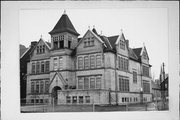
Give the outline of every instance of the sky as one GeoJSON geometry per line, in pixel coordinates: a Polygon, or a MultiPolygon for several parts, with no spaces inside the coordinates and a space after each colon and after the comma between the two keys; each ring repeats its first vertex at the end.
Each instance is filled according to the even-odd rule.
{"type": "MultiPolygon", "coordinates": [[[[83,36],[89,28],[92,29],[94,25],[96,29],[99,34],[101,33],[106,36],[118,35],[123,31],[125,38],[129,40],[129,44],[131,48],[136,48],[141,47],[145,45],[150,59],[149,62],[152,66],[151,71],[152,77],[156,79],[159,78],[160,68],[163,62],[165,63],[165,72],[168,73],[168,23],[167,8],[124,8],[122,9],[66,9],[66,13],[70,19],[76,30],[80,34],[79,38],[83,36]]],[[[56,24],[64,12],[64,9],[43,9],[39,10],[20,10],[19,24],[20,26],[20,40],[19,42],[29,48],[31,41],[38,41],[42,35],[43,40],[50,42],[50,36],[48,32],[50,32],[56,24]]]]}

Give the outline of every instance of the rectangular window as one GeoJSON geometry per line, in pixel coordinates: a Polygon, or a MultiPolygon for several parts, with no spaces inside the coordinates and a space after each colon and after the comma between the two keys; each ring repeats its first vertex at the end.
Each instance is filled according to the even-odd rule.
{"type": "Polygon", "coordinates": [[[37,54],[39,54],[39,46],[37,46],[37,54]]]}
{"type": "Polygon", "coordinates": [[[83,69],[83,58],[82,57],[78,57],[78,69],[83,69]]]}
{"type": "Polygon", "coordinates": [[[120,63],[120,69],[123,70],[123,58],[121,56],[120,61],[121,65],[120,63]]]}
{"type": "Polygon", "coordinates": [[[66,103],[71,103],[71,97],[70,96],[66,96],[66,103]]]}
{"type": "Polygon", "coordinates": [[[63,58],[61,57],[59,57],[59,69],[62,70],[63,66],[63,58]]]}
{"type": "Polygon", "coordinates": [[[71,41],[68,41],[68,47],[70,50],[71,46],[71,41]]]}
{"type": "Polygon", "coordinates": [[[90,103],[90,96],[85,96],[86,103],[90,103]]]}
{"type": "Polygon", "coordinates": [[[34,93],[34,86],[35,88],[34,82],[31,82],[31,93],[34,93]]]}
{"type": "Polygon", "coordinates": [[[73,96],[72,98],[73,100],[72,101],[73,103],[77,103],[77,96],[73,96]]]}
{"type": "Polygon", "coordinates": [[[97,77],[96,78],[96,89],[101,89],[101,77],[99,76],[97,77]]]}
{"type": "Polygon", "coordinates": [[[95,89],[95,78],[90,78],[90,89],[95,89]]]}
{"type": "Polygon", "coordinates": [[[150,83],[145,81],[143,81],[143,92],[146,93],[150,93],[150,83]]]}
{"type": "Polygon", "coordinates": [[[143,75],[148,77],[149,75],[149,67],[145,66],[143,66],[143,75]]]}
{"type": "Polygon", "coordinates": [[[42,48],[42,53],[45,53],[45,45],[43,45],[42,48]]]}
{"type": "Polygon", "coordinates": [[[101,55],[96,55],[96,66],[97,68],[101,67],[101,55]]]}
{"type": "Polygon", "coordinates": [[[118,67],[120,70],[121,64],[120,65],[121,61],[120,63],[120,57],[118,55],[118,67]]]}
{"type": "Polygon", "coordinates": [[[123,103],[125,101],[123,96],[122,101],[123,103]]]}
{"type": "Polygon", "coordinates": [[[90,66],[91,68],[95,68],[95,56],[94,55],[90,55],[90,66]]]}
{"type": "Polygon", "coordinates": [[[40,93],[43,93],[44,91],[44,82],[42,80],[40,83],[40,93]]]}
{"type": "Polygon", "coordinates": [[[56,69],[57,71],[58,66],[58,62],[57,58],[54,58],[54,67],[53,65],[55,71],[56,69]]]}
{"type": "Polygon", "coordinates": [[[83,103],[83,96],[79,96],[79,103],[83,103]]]}
{"type": "Polygon", "coordinates": [[[128,78],[126,78],[122,76],[120,76],[119,79],[119,90],[121,91],[128,92],[129,90],[129,82],[128,78]]]}
{"type": "Polygon", "coordinates": [[[48,93],[49,91],[48,92],[49,88],[49,81],[45,81],[45,93],[48,93]]]}
{"type": "Polygon", "coordinates": [[[39,99],[36,99],[36,103],[39,103],[39,99]]]}
{"type": "Polygon", "coordinates": [[[49,61],[46,61],[45,64],[46,64],[45,67],[45,72],[49,72],[49,61]]]}
{"type": "Polygon", "coordinates": [[[83,89],[83,77],[78,77],[78,89],[83,89]]]}
{"type": "Polygon", "coordinates": [[[90,57],[86,56],[84,58],[84,68],[87,69],[89,68],[89,58],[90,57]]]}
{"type": "Polygon", "coordinates": [[[85,90],[89,89],[89,78],[88,77],[84,77],[84,88],[85,90]]]}
{"type": "Polygon", "coordinates": [[[137,83],[137,72],[135,71],[133,71],[133,83],[137,83]]]}
{"type": "Polygon", "coordinates": [[[36,65],[36,73],[40,73],[40,62],[37,62],[36,65]]]}
{"type": "Polygon", "coordinates": [[[54,47],[54,49],[58,49],[58,41],[54,41],[53,43],[54,47]]]}
{"type": "Polygon", "coordinates": [[[45,69],[44,62],[43,60],[41,63],[41,73],[44,73],[45,69]]]}
{"type": "Polygon", "coordinates": [[[62,48],[64,48],[64,40],[60,40],[62,41],[59,41],[60,46],[60,50],[62,48]]]}
{"type": "Polygon", "coordinates": [[[40,47],[39,53],[42,53],[42,46],[38,46],[40,47]]]}
{"type": "Polygon", "coordinates": [[[32,63],[32,69],[31,73],[34,74],[35,74],[35,63],[32,63]]]}
{"type": "Polygon", "coordinates": [[[43,99],[40,99],[40,103],[43,103],[43,99]]]}
{"type": "Polygon", "coordinates": [[[31,99],[31,103],[34,103],[34,99],[31,99]]]}
{"type": "Polygon", "coordinates": [[[39,93],[39,81],[37,81],[36,84],[36,93],[39,93]]]}

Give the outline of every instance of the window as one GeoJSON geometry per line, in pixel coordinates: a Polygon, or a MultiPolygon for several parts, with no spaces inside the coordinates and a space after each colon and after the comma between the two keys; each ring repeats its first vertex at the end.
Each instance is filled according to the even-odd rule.
{"type": "Polygon", "coordinates": [[[121,56],[120,61],[121,65],[120,68],[121,70],[125,69],[123,67],[123,58],[121,56]]]}
{"type": "Polygon", "coordinates": [[[61,57],[59,57],[59,69],[62,70],[63,66],[63,58],[61,57]]]}
{"type": "Polygon", "coordinates": [[[44,91],[44,82],[42,80],[40,83],[40,93],[43,93],[44,91]]]}
{"type": "Polygon", "coordinates": [[[43,45],[42,48],[42,53],[45,53],[45,45],[43,45]]]}
{"type": "Polygon", "coordinates": [[[94,37],[90,38],[84,38],[84,47],[89,47],[94,46],[94,37]]]}
{"type": "Polygon", "coordinates": [[[122,102],[125,102],[124,97],[122,98],[122,102]]]}
{"type": "Polygon", "coordinates": [[[71,48],[71,44],[72,38],[71,36],[68,36],[68,48],[71,48]]]}
{"type": "Polygon", "coordinates": [[[129,63],[127,62],[129,62],[127,58],[119,57],[118,55],[118,67],[119,69],[124,71],[128,71],[129,65],[129,63]]]}
{"type": "Polygon", "coordinates": [[[84,68],[87,69],[89,68],[89,58],[90,57],[86,56],[84,58],[84,68]]]}
{"type": "Polygon", "coordinates": [[[46,64],[45,71],[48,72],[49,72],[49,61],[46,61],[45,64],[46,64]]]}
{"type": "Polygon", "coordinates": [[[124,50],[125,50],[125,41],[124,40],[120,40],[120,48],[124,50]]]}
{"type": "Polygon", "coordinates": [[[44,63],[44,61],[42,61],[41,64],[41,73],[44,73],[45,69],[44,66],[45,68],[44,63]]]}
{"type": "Polygon", "coordinates": [[[133,83],[137,83],[137,72],[135,71],[133,71],[133,83]]]}
{"type": "Polygon", "coordinates": [[[146,81],[143,80],[143,92],[146,93],[150,93],[150,83],[146,81]]]}
{"type": "Polygon", "coordinates": [[[90,89],[95,89],[95,78],[90,78],[90,89]]]}
{"type": "Polygon", "coordinates": [[[71,103],[71,97],[70,96],[66,96],[66,103],[71,103]]]}
{"type": "Polygon", "coordinates": [[[87,45],[87,42],[85,40],[84,42],[84,47],[88,46],[87,45]]]}
{"type": "Polygon", "coordinates": [[[34,103],[34,99],[31,99],[31,103],[34,103]]]}
{"type": "Polygon", "coordinates": [[[84,89],[89,89],[89,78],[88,77],[84,77],[84,89]]]}
{"type": "Polygon", "coordinates": [[[79,103],[83,103],[83,96],[79,96],[79,103]]]}
{"type": "Polygon", "coordinates": [[[53,43],[54,47],[54,49],[58,49],[58,41],[54,41],[53,43]]]}
{"type": "Polygon", "coordinates": [[[39,93],[39,81],[37,81],[36,84],[36,93],[39,93]]]}
{"type": "Polygon", "coordinates": [[[40,103],[43,103],[43,99],[40,99],[40,103]]]}
{"type": "Polygon", "coordinates": [[[97,68],[101,67],[101,55],[96,55],[96,66],[97,68]]]}
{"type": "Polygon", "coordinates": [[[78,89],[83,89],[83,77],[78,77],[78,89]]]}
{"type": "Polygon", "coordinates": [[[36,99],[36,103],[39,103],[39,99],[36,99]]]}
{"type": "Polygon", "coordinates": [[[121,66],[120,57],[118,55],[118,67],[120,70],[121,66]]]}
{"type": "Polygon", "coordinates": [[[59,41],[60,47],[58,48],[64,48],[64,40],[60,40],[62,41],[59,41]]]}
{"type": "Polygon", "coordinates": [[[37,46],[37,54],[39,54],[39,46],[37,46]]]}
{"type": "Polygon", "coordinates": [[[96,89],[101,89],[101,77],[97,76],[99,77],[96,77],[96,89]]]}
{"type": "Polygon", "coordinates": [[[49,88],[49,81],[45,81],[45,93],[48,93],[49,91],[48,92],[49,88]]]}
{"type": "Polygon", "coordinates": [[[73,96],[73,101],[71,102],[76,103],[77,103],[77,96],[73,96]]]}
{"type": "Polygon", "coordinates": [[[119,79],[119,90],[121,91],[128,92],[129,90],[129,82],[128,78],[120,76],[119,79]]]}
{"type": "Polygon", "coordinates": [[[32,63],[32,69],[31,73],[34,74],[35,74],[35,63],[32,63]]]}
{"type": "Polygon", "coordinates": [[[31,93],[34,93],[34,86],[35,88],[34,82],[31,82],[31,93]]]}
{"type": "Polygon", "coordinates": [[[95,68],[95,56],[94,55],[90,55],[90,66],[91,68],[95,68]]]}
{"type": "Polygon", "coordinates": [[[57,58],[54,58],[54,70],[57,70],[58,66],[58,63],[57,58]]]}
{"type": "Polygon", "coordinates": [[[78,57],[78,69],[83,69],[83,58],[82,57],[78,57]]]}
{"type": "Polygon", "coordinates": [[[37,62],[36,65],[36,73],[40,73],[40,62],[37,62]]]}
{"type": "Polygon", "coordinates": [[[85,96],[86,103],[90,103],[90,96],[85,96]]]}
{"type": "Polygon", "coordinates": [[[149,75],[149,67],[143,65],[143,75],[148,77],[149,75]]]}
{"type": "Polygon", "coordinates": [[[42,46],[39,46],[40,50],[39,49],[39,53],[42,53],[42,46]]]}

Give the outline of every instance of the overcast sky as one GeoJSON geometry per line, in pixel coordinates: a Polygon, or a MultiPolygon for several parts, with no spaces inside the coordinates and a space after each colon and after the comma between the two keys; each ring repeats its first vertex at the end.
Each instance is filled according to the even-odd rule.
{"type": "MultiPolygon", "coordinates": [[[[159,78],[160,68],[163,61],[165,64],[165,68],[166,74],[168,71],[168,25],[167,8],[131,8],[133,9],[127,8],[129,9],[66,9],[66,13],[70,19],[75,28],[81,37],[85,34],[88,29],[88,25],[92,29],[94,25],[98,33],[101,33],[106,36],[111,36],[120,34],[122,28],[125,38],[129,40],[130,47],[133,48],[142,47],[144,42],[147,49],[148,54],[150,59],[150,63],[152,66],[151,71],[155,78],[159,78]]],[[[45,41],[50,41],[50,35],[48,34],[53,28],[63,13],[64,9],[55,9],[51,10],[20,10],[20,23],[19,21],[20,28],[20,43],[28,47],[32,41],[39,41],[41,34],[45,41]]]]}

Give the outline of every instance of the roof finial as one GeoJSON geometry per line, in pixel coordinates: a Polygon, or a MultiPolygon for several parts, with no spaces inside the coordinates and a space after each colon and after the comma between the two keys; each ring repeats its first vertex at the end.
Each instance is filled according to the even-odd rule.
{"type": "Polygon", "coordinates": [[[42,40],[42,33],[40,37],[42,40]]]}
{"type": "Polygon", "coordinates": [[[101,36],[102,34],[102,29],[101,31],[101,36]]]}
{"type": "Polygon", "coordinates": [[[90,30],[90,26],[88,26],[89,31],[90,30]]]}
{"type": "Polygon", "coordinates": [[[123,29],[121,29],[121,32],[123,32],[123,29]]]}
{"type": "Polygon", "coordinates": [[[95,25],[93,25],[93,28],[95,28],[95,25]]]}
{"type": "Polygon", "coordinates": [[[66,14],[66,9],[64,9],[64,13],[62,14],[66,14]]]}
{"type": "Polygon", "coordinates": [[[143,41],[143,46],[144,48],[145,44],[143,41]]]}

